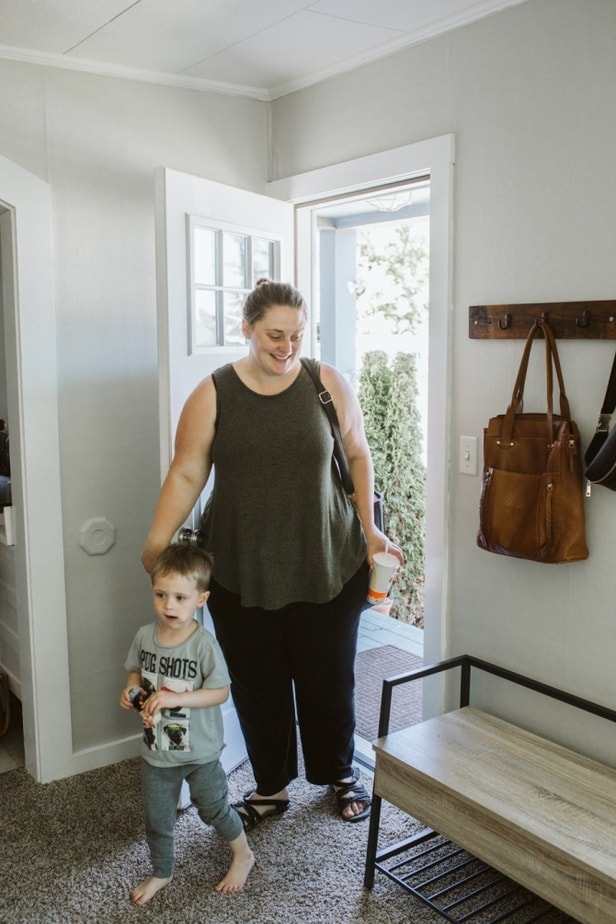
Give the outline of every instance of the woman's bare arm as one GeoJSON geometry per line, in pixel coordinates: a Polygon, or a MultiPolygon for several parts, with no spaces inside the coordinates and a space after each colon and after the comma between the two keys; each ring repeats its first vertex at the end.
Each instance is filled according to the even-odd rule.
{"type": "Polygon", "coordinates": [[[150,570],[157,556],[170,542],[175,532],[188,517],[205,485],[211,469],[211,449],[215,433],[216,407],[216,391],[212,379],[208,376],[187,399],[181,414],[176,433],[174,457],[160,491],[152,523],[146,541],[141,560],[146,570],[150,570]]]}

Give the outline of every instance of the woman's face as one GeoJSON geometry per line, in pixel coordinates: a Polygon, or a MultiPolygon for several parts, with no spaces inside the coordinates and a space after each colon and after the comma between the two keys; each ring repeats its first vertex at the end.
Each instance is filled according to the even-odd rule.
{"type": "Polygon", "coordinates": [[[244,335],[250,342],[250,354],[264,371],[279,375],[288,374],[298,362],[306,321],[302,311],[285,305],[275,305],[270,307],[260,320],[251,325],[244,321],[242,327],[244,335]]]}

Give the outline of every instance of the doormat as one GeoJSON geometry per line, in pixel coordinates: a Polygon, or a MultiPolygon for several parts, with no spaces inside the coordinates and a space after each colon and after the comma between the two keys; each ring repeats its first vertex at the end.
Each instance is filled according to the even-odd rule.
{"type": "MultiPolygon", "coordinates": [[[[355,689],[356,733],[371,742],[377,739],[379,716],[383,679],[420,668],[423,664],[422,659],[410,653],[391,645],[387,645],[358,652],[355,664],[355,689]]],[[[422,720],[422,681],[419,680],[395,687],[392,694],[392,705],[390,723],[390,731],[395,731],[422,720]]]]}

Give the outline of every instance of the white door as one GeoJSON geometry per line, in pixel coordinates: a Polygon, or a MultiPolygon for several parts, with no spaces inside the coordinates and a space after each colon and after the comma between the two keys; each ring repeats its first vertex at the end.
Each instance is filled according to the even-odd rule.
{"type": "MultiPolygon", "coordinates": [[[[259,276],[293,281],[293,207],[285,202],[165,168],[155,170],[158,338],[161,478],[166,475],[172,455],[176,426],[185,400],[200,381],[220,366],[245,356],[246,347],[239,329],[241,301],[259,276]]],[[[223,706],[226,748],[221,759],[227,773],[247,756],[232,701],[223,706]]],[[[200,504],[193,513],[191,525],[195,525],[200,514],[200,504]]],[[[204,623],[212,630],[210,614],[204,611],[204,623]]],[[[203,497],[211,490],[208,482],[203,497]]]]}

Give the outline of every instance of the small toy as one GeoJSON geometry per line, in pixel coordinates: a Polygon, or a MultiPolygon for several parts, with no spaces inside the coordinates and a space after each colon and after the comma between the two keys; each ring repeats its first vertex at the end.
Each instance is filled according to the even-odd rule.
{"type": "MultiPolygon", "coordinates": [[[[150,694],[143,690],[141,687],[135,686],[129,692],[129,698],[134,708],[141,713],[145,702],[148,698],[150,694]]],[[[157,712],[147,724],[151,726],[156,725],[161,719],[161,713],[157,712]]]]}

